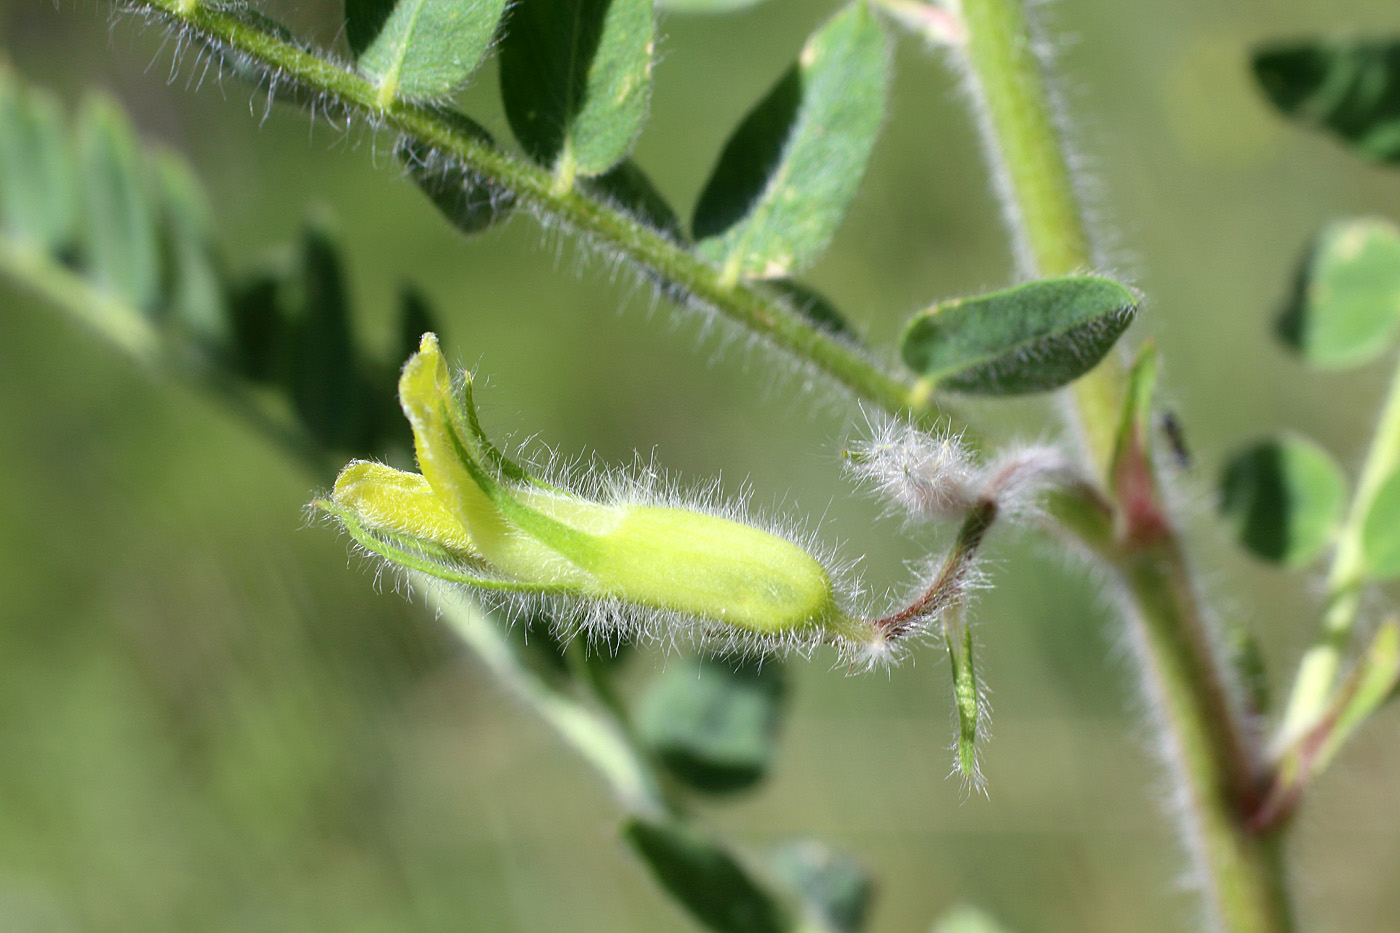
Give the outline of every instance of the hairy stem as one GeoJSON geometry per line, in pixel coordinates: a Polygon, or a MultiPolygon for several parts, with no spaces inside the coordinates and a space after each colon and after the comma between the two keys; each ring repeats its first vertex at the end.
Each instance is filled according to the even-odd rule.
{"type": "MultiPolygon", "coordinates": [[[[1022,274],[1029,278],[1057,277],[1089,271],[1093,265],[1092,242],[1056,122],[1041,63],[1033,47],[1034,38],[1020,0],[965,0],[961,5],[965,33],[962,47],[978,106],[986,148],[1002,197],[1022,274]]],[[[1112,356],[1072,387],[1079,429],[1091,460],[1100,475],[1108,468],[1123,392],[1123,375],[1116,357],[1112,356]]]]}
{"type": "MultiPolygon", "coordinates": [[[[1263,776],[1254,738],[1234,697],[1231,675],[1200,608],[1191,573],[1167,516],[1155,516],[1154,534],[1142,536],[1125,527],[1104,555],[1124,582],[1147,695],[1154,699],[1182,805],[1178,812],[1184,833],[1200,862],[1208,908],[1216,924],[1231,933],[1283,933],[1293,928],[1275,839],[1250,834],[1248,817],[1258,802],[1263,776]]],[[[1093,259],[1087,228],[1023,0],[961,0],[967,35],[962,50],[982,116],[986,148],[995,164],[1024,273],[1033,276],[1063,275],[1090,267],[1093,259]]],[[[1074,386],[1075,413],[1090,459],[1101,477],[1110,459],[1123,398],[1123,373],[1113,357],[1074,386]]]]}
{"type": "Polygon", "coordinates": [[[1339,536],[1327,580],[1326,604],[1321,630],[1316,641],[1303,656],[1276,743],[1276,748],[1286,748],[1313,726],[1329,705],[1343,657],[1350,646],[1360,607],[1365,580],[1362,535],[1366,518],[1380,489],[1400,465],[1400,368],[1398,366],[1364,462],[1347,517],[1339,536]]]}

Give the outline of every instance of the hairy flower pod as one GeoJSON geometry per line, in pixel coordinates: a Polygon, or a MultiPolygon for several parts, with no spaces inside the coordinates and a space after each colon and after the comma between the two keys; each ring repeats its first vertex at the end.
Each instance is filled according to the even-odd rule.
{"type": "Polygon", "coordinates": [[[403,370],[399,383],[399,399],[413,430],[420,476],[365,461],[353,461],[340,473],[330,497],[315,504],[334,515],[361,545],[397,564],[451,582],[514,593],[553,595],[615,606],[644,621],[648,612],[702,622],[711,631],[727,629],[760,645],[869,638],[868,625],[851,618],[838,600],[830,571],[804,548],[781,536],[735,520],[684,507],[634,502],[599,502],[542,481],[506,458],[484,437],[476,418],[469,377],[460,396],[453,392],[449,371],[434,335],[426,334],[403,370]]]}

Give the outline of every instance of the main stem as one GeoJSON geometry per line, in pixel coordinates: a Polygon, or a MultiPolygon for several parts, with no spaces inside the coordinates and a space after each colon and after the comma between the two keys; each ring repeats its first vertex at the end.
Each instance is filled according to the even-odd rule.
{"type": "MultiPolygon", "coordinates": [[[[1187,560],[1175,535],[1166,523],[1145,540],[1124,527],[1103,557],[1116,569],[1125,590],[1146,693],[1153,699],[1178,791],[1180,827],[1200,865],[1207,907],[1216,925],[1230,933],[1285,933],[1294,929],[1276,839],[1250,833],[1245,823],[1258,802],[1263,774],[1256,743],[1239,707],[1213,633],[1203,614],[1187,560]]],[[[998,175],[1024,275],[1033,277],[1064,276],[1093,266],[1091,241],[1022,0],[961,0],[966,33],[963,51],[982,117],[986,144],[998,175]]],[[[1075,385],[1073,412],[1097,476],[1105,477],[1123,402],[1123,372],[1114,357],[1075,385]]]]}

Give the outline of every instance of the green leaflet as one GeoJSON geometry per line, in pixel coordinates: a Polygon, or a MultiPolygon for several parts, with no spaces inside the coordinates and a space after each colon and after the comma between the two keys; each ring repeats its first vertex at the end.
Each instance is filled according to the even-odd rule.
{"type": "Polygon", "coordinates": [[[1263,441],[1238,453],[1227,465],[1221,483],[1220,511],[1227,522],[1232,525],[1241,544],[1259,558],[1293,568],[1311,563],[1331,542],[1337,531],[1345,505],[1346,483],[1342,473],[1329,454],[1312,442],[1295,434],[1281,438],[1263,441]]]}
{"type": "Polygon", "coordinates": [[[145,313],[156,314],[161,296],[161,266],[155,212],[147,185],[146,168],[124,113],[108,98],[92,97],[85,103],[78,120],[79,164],[82,183],[84,227],[82,241],[83,256],[94,282],[117,299],[145,313]]]}
{"type": "Polygon", "coordinates": [[[1360,155],[1375,162],[1400,163],[1400,41],[1365,39],[1334,41],[1307,41],[1265,46],[1254,52],[1253,69],[1257,80],[1276,108],[1305,125],[1327,130],[1360,155]]]}
{"type": "Polygon", "coordinates": [[[378,87],[378,103],[384,106],[396,99],[423,101],[444,97],[460,87],[473,73],[488,50],[506,6],[506,0],[346,0],[346,32],[360,72],[378,87]]]}
{"type": "MultiPolygon", "coordinates": [[[[398,156],[407,167],[411,178],[448,221],[461,232],[469,235],[487,230],[507,218],[515,205],[515,194],[493,184],[472,170],[449,159],[417,141],[405,140],[398,149],[398,156]]],[[[448,119],[462,132],[488,143],[494,142],[487,131],[465,116],[449,111],[442,111],[443,116],[448,119]]],[[[416,348],[416,335],[412,347],[416,348]]]]}
{"type": "Polygon", "coordinates": [[[1366,575],[1378,579],[1392,579],[1400,576],[1400,472],[1390,476],[1380,488],[1371,503],[1362,528],[1362,547],[1366,575]]]}
{"type": "Polygon", "coordinates": [[[368,399],[366,388],[361,382],[339,249],[322,223],[313,221],[304,232],[299,259],[299,274],[289,280],[287,333],[289,341],[286,374],[293,403],[303,424],[318,442],[331,449],[362,449],[368,399]]]}
{"type": "Polygon", "coordinates": [[[769,863],[773,874],[796,892],[820,920],[822,929],[831,933],[857,933],[864,929],[874,893],[874,885],[868,872],[854,859],[832,851],[816,840],[798,839],[782,844],[770,854],[769,863]]]}
{"type": "Polygon", "coordinates": [[[12,238],[30,242],[49,252],[56,252],[72,243],[76,208],[74,194],[76,188],[69,137],[63,114],[54,98],[49,94],[22,88],[5,69],[0,68],[0,231],[12,238]]]}
{"type": "Polygon", "coordinates": [[[680,823],[632,817],[624,823],[623,836],[650,869],[658,882],[701,924],[715,933],[790,933],[792,928],[783,906],[758,884],[735,858],[716,843],[680,823]]]}
{"type": "Polygon", "coordinates": [[[1282,340],[1311,364],[1323,368],[1341,368],[1366,362],[1390,348],[1400,323],[1400,230],[1390,221],[1376,218],[1361,218],[1334,223],[1319,235],[1300,270],[1295,296],[1279,320],[1277,330],[1282,340]]]}
{"type": "Polygon", "coordinates": [[[553,167],[561,189],[571,186],[576,177],[603,174],[628,155],[648,114],[655,33],[651,0],[522,0],[513,7],[501,47],[500,79],[506,114],[517,139],[534,160],[553,167]]]}
{"type": "Polygon", "coordinates": [[[664,766],[694,788],[719,794],[751,787],[765,776],[774,757],[777,733],[786,691],[783,665],[775,660],[703,659],[691,663],[672,662],[647,691],[638,715],[638,730],[664,766]]]}
{"type": "Polygon", "coordinates": [[[215,253],[213,233],[213,216],[200,185],[187,164],[172,152],[157,152],[154,168],[163,221],[163,242],[166,259],[166,309],[171,325],[178,327],[206,354],[222,351],[228,341],[229,322],[223,280],[215,253]]]}
{"type": "Polygon", "coordinates": [[[786,277],[811,264],[825,248],[853,198],[882,122],[888,85],[889,55],[884,29],[863,0],[855,0],[811,36],[794,65],[743,120],[728,140],[696,207],[692,226],[699,256],[720,266],[729,279],[786,277]]]}
{"type": "Polygon", "coordinates": [[[1073,381],[1099,362],[1131,322],[1137,310],[1137,298],[1129,288],[1106,278],[1073,277],[1038,281],[999,292],[941,303],[913,317],[900,342],[904,362],[940,390],[991,395],[1010,395],[1054,389],[1073,381]]]}

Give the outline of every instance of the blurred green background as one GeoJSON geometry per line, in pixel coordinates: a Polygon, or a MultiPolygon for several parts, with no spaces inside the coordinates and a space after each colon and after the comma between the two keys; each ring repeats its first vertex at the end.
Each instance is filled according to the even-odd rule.
{"type": "MultiPolygon", "coordinates": [[[[465,656],[424,612],[383,586],[328,528],[306,526],[301,507],[333,478],[298,467],[217,406],[136,369],[57,313],[0,281],[0,756],[0,929],[7,931],[299,930],[680,931],[693,928],[616,842],[617,812],[594,776],[465,656]]],[[[0,0],[0,49],[26,78],[74,102],[92,85],[116,95],[145,136],[185,152],[207,183],[231,262],[242,266],[295,237],[313,205],[338,219],[362,330],[388,348],[397,287],[414,281],[438,306],[450,354],[491,378],[479,395],[489,429],[623,464],[639,449],[685,479],[751,487],[760,508],[813,517],[880,588],[904,583],[903,561],[926,549],[842,479],[835,452],[865,423],[860,411],[743,339],[676,316],[601,260],[523,216],[477,240],[457,237],[390,164],[387,139],[264,105],[235,80],[172,65],[168,37],[91,0],[0,0]]],[[[1281,123],[1249,83],[1246,52],[1258,40],[1335,31],[1400,32],[1394,0],[1275,0],[1256,2],[1066,0],[1050,9],[1077,140],[1117,273],[1140,285],[1150,301],[1131,338],[1156,337],[1165,355],[1168,392],[1198,457],[1180,487],[1213,603],[1260,633],[1278,690],[1316,622],[1315,580],[1267,569],[1236,552],[1210,522],[1210,487],[1224,455],[1241,441],[1287,426],[1309,433],[1354,465],[1387,374],[1385,364],[1342,376],[1308,372],[1270,341],[1269,327],[1305,241],[1328,218],[1368,212],[1400,219],[1400,174],[1363,166],[1327,140],[1281,123]]],[[[892,673],[849,678],[825,656],[801,665],[777,774],[758,793],[707,808],[703,817],[748,847],[813,834],[861,858],[880,880],[872,930],[917,931],[958,900],[985,906],[1015,931],[1187,930],[1197,923],[1185,861],[1162,813],[1172,792],[1157,774],[1122,635],[1082,570],[1044,542],[997,535],[995,584],[976,611],[995,717],[985,765],[990,797],[968,796],[952,778],[946,661],[928,650],[892,673]]],[[[886,347],[906,315],[933,299],[1007,283],[1011,259],[955,79],[912,41],[899,42],[891,116],[858,200],[831,251],[809,277],[886,347]]],[[[733,17],[665,17],[652,114],[636,156],[676,206],[691,205],[726,134],[831,8],[830,0],[772,0],[733,17]]],[[[1400,709],[1390,708],[1351,746],[1306,807],[1290,847],[1305,930],[1395,930],[1400,910],[1400,709]]],[[[1053,432],[1050,404],[1030,401],[985,412],[1006,433],[1036,439],[1053,432]]],[[[305,0],[274,11],[326,44],[338,35],[334,2],[305,0]]],[[[462,99],[467,112],[508,139],[489,66],[462,99]]],[[[631,659],[628,683],[641,684],[669,658],[650,651],[631,659]]]]}

